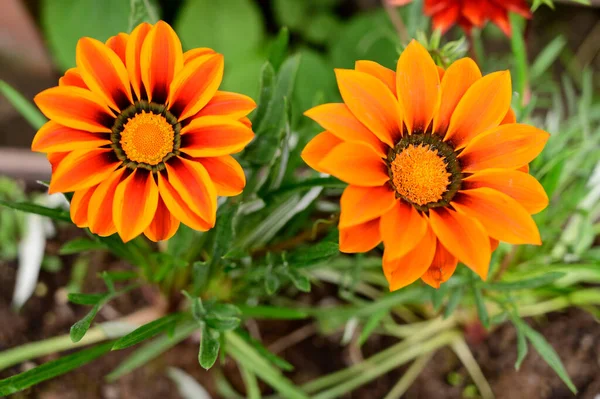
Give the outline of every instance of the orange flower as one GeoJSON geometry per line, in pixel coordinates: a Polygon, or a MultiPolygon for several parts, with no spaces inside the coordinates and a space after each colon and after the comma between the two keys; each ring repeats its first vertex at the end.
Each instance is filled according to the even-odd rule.
{"type": "Polygon", "coordinates": [[[547,207],[548,199],[541,185],[527,173],[529,164],[542,150],[549,136],[546,132],[524,124],[517,124],[511,108],[511,79],[508,71],[496,72],[483,77],[476,64],[469,58],[458,60],[445,71],[435,65],[428,52],[413,40],[401,55],[395,72],[370,61],[358,61],[354,70],[336,69],[337,81],[344,103],[317,106],[305,113],[327,130],[308,143],[302,154],[306,163],[318,171],[330,174],[350,184],[341,196],[340,250],[349,253],[369,251],[384,241],[383,269],[393,291],[420,279],[437,288],[452,275],[459,260],[486,280],[491,255],[499,240],[514,244],[540,244],[540,234],[531,216],[547,207]]]}
{"type": "MultiPolygon", "coordinates": [[[[482,27],[488,19],[495,23],[507,36],[511,37],[511,29],[508,16],[508,12],[514,12],[519,14],[526,18],[531,18],[531,14],[527,4],[524,0],[425,0],[424,13],[432,18],[434,27],[441,30],[444,33],[455,24],[459,24],[468,34],[473,27],[482,27]]],[[[409,3],[413,0],[385,0],[390,4],[396,6],[401,6],[409,3]]]]}
{"type": "Polygon", "coordinates": [[[82,38],[77,45],[76,68],[69,69],[59,81],[59,85],[42,92],[35,97],[36,104],[50,120],[37,133],[32,144],[32,150],[47,153],[52,166],[51,192],[74,192],[71,204],[71,216],[74,223],[102,236],[118,233],[125,242],[143,233],[153,241],[166,240],[176,232],[181,222],[196,230],[206,231],[215,225],[217,196],[235,196],[245,187],[245,176],[242,168],[230,154],[241,151],[254,137],[246,115],[257,106],[251,98],[240,94],[218,91],[224,70],[223,56],[206,47],[183,52],[179,38],[169,25],[161,21],[153,26],[145,23],[138,26],[129,34],[121,33],[104,43],[90,38],[82,38]]]}

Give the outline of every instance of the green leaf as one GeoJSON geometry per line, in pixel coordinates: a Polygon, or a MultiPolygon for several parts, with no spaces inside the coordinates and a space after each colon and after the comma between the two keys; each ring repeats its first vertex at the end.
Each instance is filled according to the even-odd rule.
{"type": "Polygon", "coordinates": [[[331,241],[322,241],[314,245],[291,253],[288,258],[288,263],[296,267],[310,266],[339,254],[339,244],[331,241]]]}
{"type": "Polygon", "coordinates": [[[215,303],[208,308],[207,313],[204,318],[204,320],[209,327],[218,331],[227,331],[236,329],[239,325],[241,321],[240,317],[242,312],[233,304],[215,303]]]}
{"type": "Polygon", "coordinates": [[[137,272],[130,271],[105,271],[101,273],[105,278],[109,278],[111,281],[116,282],[129,281],[127,280],[136,279],[138,276],[137,272]]]}
{"type": "Polygon", "coordinates": [[[2,205],[14,209],[29,213],[37,214],[43,216],[49,217],[55,220],[71,222],[70,213],[60,209],[55,209],[46,207],[32,203],[28,202],[11,202],[0,200],[0,205],[2,205]]]}
{"type": "Polygon", "coordinates": [[[543,336],[528,325],[523,321],[519,319],[518,323],[523,332],[536,350],[544,360],[556,373],[575,395],[577,393],[577,389],[568,375],[558,355],[554,349],[546,340],[543,336]]]}
{"type": "Polygon", "coordinates": [[[199,351],[198,359],[200,366],[207,370],[211,368],[214,364],[218,356],[220,346],[219,335],[217,331],[210,329],[205,324],[202,328],[202,334],[199,351]]]}
{"type": "Polygon", "coordinates": [[[293,30],[298,30],[302,28],[304,23],[308,20],[310,8],[310,1],[284,0],[274,0],[273,5],[273,10],[275,19],[280,26],[286,26],[293,30]]]}
{"type": "Polygon", "coordinates": [[[251,115],[253,126],[260,126],[268,109],[269,104],[273,95],[276,79],[276,74],[273,66],[270,62],[266,62],[261,66],[260,77],[260,85],[259,98],[257,102],[257,108],[251,115]]]}
{"type": "Polygon", "coordinates": [[[309,313],[299,309],[268,306],[255,306],[241,305],[236,306],[240,309],[242,315],[246,318],[265,319],[277,319],[286,320],[305,319],[309,317],[309,313]]]}
{"type": "Polygon", "coordinates": [[[267,294],[269,295],[273,295],[276,293],[280,286],[280,281],[278,277],[274,274],[270,273],[265,278],[265,289],[267,294]]]}
{"type": "Polygon", "coordinates": [[[163,335],[144,345],[133,353],[105,378],[108,382],[112,382],[124,375],[125,375],[140,367],[163,353],[180,342],[189,337],[192,333],[198,329],[198,325],[196,321],[191,321],[176,328],[173,336],[163,335]]]}
{"type": "Polygon", "coordinates": [[[286,185],[282,185],[280,188],[275,191],[269,193],[264,199],[269,200],[277,196],[294,192],[307,190],[315,187],[334,188],[343,189],[348,185],[335,178],[331,177],[320,177],[318,178],[308,179],[298,182],[286,185]]]}
{"type": "Polygon", "coordinates": [[[287,268],[285,273],[290,279],[295,287],[299,290],[303,292],[307,292],[307,293],[311,291],[311,286],[309,278],[302,272],[298,270],[291,268],[287,268]]]}
{"type": "Polygon", "coordinates": [[[89,329],[92,322],[98,312],[104,303],[100,302],[96,303],[86,316],[71,326],[70,335],[71,340],[75,343],[80,341],[84,337],[86,333],[89,329]]]}
{"type": "Polygon", "coordinates": [[[159,8],[156,0],[130,0],[129,28],[128,31],[131,32],[135,27],[144,22],[155,24],[159,19],[159,8]]]}
{"type": "Polygon", "coordinates": [[[488,283],[484,284],[485,288],[490,290],[503,291],[510,291],[524,289],[529,289],[536,288],[548,285],[551,283],[564,276],[566,274],[559,272],[550,272],[533,278],[517,281],[492,283],[488,283]]]}
{"type": "Polygon", "coordinates": [[[517,359],[515,365],[515,369],[519,370],[523,361],[528,353],[528,348],[526,340],[526,336],[524,331],[522,327],[523,322],[516,316],[511,316],[514,325],[516,329],[517,335],[517,359]]]}
{"type": "MultiPolygon", "coordinates": [[[[338,98],[334,68],[326,58],[319,52],[309,49],[302,49],[299,53],[301,58],[293,93],[293,105],[295,110],[304,111],[318,104],[325,102],[333,101],[338,98]]],[[[302,115],[299,122],[311,122],[302,115]]],[[[298,126],[298,122],[294,120],[293,126],[298,126]]]]}
{"type": "Polygon", "coordinates": [[[263,44],[265,38],[264,23],[262,15],[257,3],[251,0],[229,0],[221,2],[216,2],[212,0],[188,0],[179,11],[175,26],[185,48],[209,47],[224,55],[226,62],[232,65],[239,62],[244,62],[248,54],[257,52],[263,44]]]}
{"type": "Polygon", "coordinates": [[[108,297],[108,294],[104,293],[87,294],[83,293],[68,293],[68,300],[72,303],[80,305],[95,305],[99,303],[108,297]]]}
{"type": "Polygon", "coordinates": [[[293,371],[295,367],[284,359],[274,354],[259,341],[253,338],[244,330],[239,329],[235,332],[255,349],[260,355],[272,363],[277,367],[285,371],[293,371]]]}
{"type": "Polygon", "coordinates": [[[364,326],[362,330],[358,339],[358,345],[361,346],[365,343],[380,323],[383,318],[388,314],[388,309],[381,309],[370,316],[364,326]]]}
{"type": "Polygon", "coordinates": [[[239,207],[237,204],[228,203],[220,208],[215,229],[215,238],[212,257],[212,262],[220,262],[223,255],[229,251],[235,239],[235,220],[239,207]]]}
{"type": "Polygon", "coordinates": [[[119,350],[127,348],[151,338],[162,332],[174,327],[177,322],[183,316],[180,314],[172,314],[160,318],[144,325],[138,328],[132,332],[122,337],[115,342],[111,350],[119,350]]]}
{"type": "Polygon", "coordinates": [[[0,93],[2,93],[11,104],[19,113],[33,128],[38,129],[42,127],[47,121],[44,115],[29,101],[20,93],[12,87],[2,80],[0,80],[0,93]]]}
{"type": "Polygon", "coordinates": [[[530,71],[531,79],[534,80],[540,78],[556,61],[567,43],[567,41],[564,36],[560,35],[552,40],[539,54],[531,66],[530,71]]]}
{"type": "Polygon", "coordinates": [[[27,371],[0,381],[0,396],[10,395],[28,388],[44,381],[57,377],[82,366],[96,359],[109,351],[113,343],[107,342],[88,349],[83,350],[46,363],[27,371]]]}
{"type": "Polygon", "coordinates": [[[129,24],[130,4],[125,0],[43,0],[41,4],[41,23],[45,33],[45,38],[50,46],[51,52],[60,68],[64,70],[75,66],[76,47],[78,40],[82,37],[91,37],[104,42],[110,37],[121,32],[126,32],[129,24]]]}
{"type": "Polygon", "coordinates": [[[514,84],[513,86],[519,95],[519,101],[522,106],[524,104],[525,94],[525,90],[527,86],[528,78],[528,63],[526,47],[523,36],[524,18],[515,13],[510,13],[510,22],[512,30],[511,44],[515,65],[513,77],[514,84]]]}
{"type": "Polygon", "coordinates": [[[268,59],[273,68],[275,72],[279,71],[282,64],[286,57],[288,48],[289,40],[289,31],[286,27],[282,27],[280,30],[276,38],[271,44],[269,51],[269,55],[268,59]]]}
{"type": "Polygon", "coordinates": [[[489,317],[481,291],[480,287],[474,282],[472,282],[471,287],[477,310],[478,315],[480,320],[482,324],[486,329],[489,328],[489,317]]]}
{"type": "Polygon", "coordinates": [[[86,238],[80,237],[67,242],[60,248],[59,253],[61,255],[69,255],[91,250],[105,249],[105,245],[99,242],[90,240],[86,238]]]}

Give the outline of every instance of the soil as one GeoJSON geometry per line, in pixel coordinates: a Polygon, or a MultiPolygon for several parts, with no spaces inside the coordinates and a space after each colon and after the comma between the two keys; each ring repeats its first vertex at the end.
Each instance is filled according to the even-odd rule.
{"type": "MultiPolygon", "coordinates": [[[[103,378],[136,348],[110,353],[79,369],[14,396],[18,398],[64,399],[179,398],[176,388],[165,372],[169,366],[181,368],[202,384],[214,397],[218,399],[211,373],[200,368],[197,362],[198,341],[192,337],[143,367],[109,385],[103,378]]],[[[71,279],[66,267],[57,273],[42,271],[39,279],[41,287],[19,312],[15,313],[10,306],[16,271],[16,263],[0,263],[0,344],[0,351],[26,343],[68,333],[70,326],[86,314],[86,307],[69,304],[65,300],[65,287],[71,279]]],[[[514,369],[516,358],[516,332],[512,326],[506,324],[482,339],[472,339],[469,344],[497,398],[569,398],[573,396],[551,369],[531,348],[519,372],[514,369]]],[[[324,336],[314,333],[306,321],[278,322],[270,321],[251,324],[247,326],[252,333],[259,334],[266,346],[274,344],[282,350],[278,354],[296,367],[288,376],[294,383],[299,384],[351,365],[357,354],[349,352],[349,347],[340,345],[340,335],[324,336]],[[279,339],[299,330],[305,332],[305,339],[282,349],[279,339]]],[[[572,309],[564,313],[553,313],[543,320],[529,320],[539,332],[543,334],[557,351],[579,392],[577,397],[595,399],[600,392],[600,324],[583,310],[572,309]]],[[[461,363],[449,349],[443,349],[438,351],[406,394],[405,398],[464,398],[473,384],[461,363]]],[[[83,292],[99,292],[104,288],[96,276],[98,271],[121,269],[128,267],[106,254],[100,253],[92,256],[83,286],[83,292]]],[[[113,319],[150,305],[141,291],[133,291],[111,303],[109,308],[98,315],[97,322],[113,319]]],[[[402,375],[406,368],[399,368],[356,390],[344,398],[383,398],[402,375]]],[[[362,356],[367,357],[395,343],[394,339],[374,335],[364,346],[362,356]]],[[[314,287],[313,293],[299,299],[309,304],[331,299],[331,294],[336,292],[333,287],[314,287]]],[[[223,366],[224,374],[243,396],[243,383],[233,361],[228,360],[223,366]]],[[[53,355],[0,371],[0,379],[10,376],[57,357],[53,355]]],[[[63,231],[48,246],[48,254],[56,254],[61,243],[73,237],[73,230],[63,231]]],[[[65,266],[75,260],[72,256],[63,257],[65,266]]],[[[270,392],[266,386],[262,386],[265,394],[270,392]]]]}

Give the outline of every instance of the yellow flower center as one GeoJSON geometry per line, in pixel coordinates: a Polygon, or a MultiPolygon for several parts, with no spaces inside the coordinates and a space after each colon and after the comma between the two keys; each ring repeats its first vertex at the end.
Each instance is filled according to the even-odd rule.
{"type": "Polygon", "coordinates": [[[407,200],[414,204],[423,205],[440,201],[444,193],[448,191],[451,173],[448,172],[446,163],[443,157],[439,155],[437,150],[432,149],[427,145],[416,145],[410,144],[394,157],[390,164],[390,168],[392,179],[392,183],[398,194],[407,200]]]}
{"type": "Polygon", "coordinates": [[[143,111],[130,118],[123,128],[121,135],[120,144],[128,159],[135,162],[151,165],[156,165],[160,163],[166,155],[173,151],[174,145],[174,131],[173,127],[164,116],[152,113],[147,113],[143,111]]]}

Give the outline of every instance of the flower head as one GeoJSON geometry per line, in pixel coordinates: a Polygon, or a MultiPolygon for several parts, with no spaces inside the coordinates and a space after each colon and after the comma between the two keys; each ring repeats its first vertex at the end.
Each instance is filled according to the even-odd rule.
{"type": "Polygon", "coordinates": [[[142,23],[129,34],[121,33],[104,43],[90,38],[81,38],[77,44],[76,68],[69,69],[59,81],[59,85],[42,92],[35,97],[36,104],[50,120],[37,133],[32,144],[32,150],[46,153],[52,165],[50,192],[74,192],[71,204],[71,216],[74,223],[102,236],[118,233],[125,242],[143,233],[154,241],[169,239],[175,232],[181,222],[196,230],[208,230],[215,225],[217,195],[228,196],[238,195],[246,184],[243,169],[231,155],[242,150],[253,138],[250,121],[245,116],[255,108],[255,102],[247,96],[218,90],[223,74],[223,56],[208,48],[193,49],[184,53],[178,37],[169,25],[161,21],[154,25],[142,23]]]}
{"type": "Polygon", "coordinates": [[[354,70],[336,70],[338,84],[344,103],[317,106],[305,113],[326,130],[315,137],[303,150],[302,157],[310,167],[349,183],[341,198],[340,250],[349,253],[369,251],[384,241],[383,269],[393,291],[421,278],[429,285],[437,287],[452,275],[460,260],[483,278],[487,277],[491,254],[500,240],[514,244],[540,244],[539,232],[531,216],[547,207],[548,199],[542,187],[528,172],[528,164],[540,153],[549,137],[548,133],[531,126],[515,123],[515,116],[511,108],[511,79],[508,71],[496,72],[483,77],[476,64],[469,58],[458,60],[445,71],[435,65],[428,52],[414,40],[401,55],[395,72],[370,61],[358,61],[354,70]]]}
{"type": "MultiPolygon", "coordinates": [[[[481,28],[488,20],[497,25],[507,36],[511,37],[511,29],[508,16],[508,12],[514,12],[519,14],[526,18],[530,18],[531,14],[528,6],[525,0],[425,0],[424,11],[425,14],[432,17],[434,27],[441,30],[443,34],[454,25],[459,24],[468,34],[474,26],[481,28]]],[[[396,6],[401,6],[409,3],[413,0],[385,0],[390,4],[396,6]]]]}

